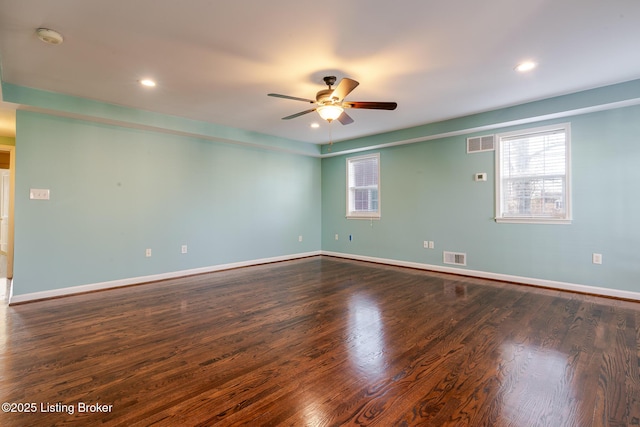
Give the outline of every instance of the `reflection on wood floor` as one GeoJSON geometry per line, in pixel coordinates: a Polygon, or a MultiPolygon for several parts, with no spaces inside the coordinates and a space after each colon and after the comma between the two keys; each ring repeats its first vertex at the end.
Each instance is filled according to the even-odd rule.
{"type": "Polygon", "coordinates": [[[1,426],[48,425],[283,425],[306,426],[362,425],[493,426],[627,426],[640,424],[640,303],[630,302],[326,257],[315,257],[8,307],[0,337],[0,395],[5,403],[35,403],[32,413],[0,412],[1,426]]]}

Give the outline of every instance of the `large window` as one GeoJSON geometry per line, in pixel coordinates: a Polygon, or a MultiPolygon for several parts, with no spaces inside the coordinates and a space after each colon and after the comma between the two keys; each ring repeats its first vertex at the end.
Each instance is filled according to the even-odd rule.
{"type": "Polygon", "coordinates": [[[379,184],[380,166],[380,159],[379,154],[347,158],[347,211],[347,218],[380,218],[380,188],[379,184]]]}
{"type": "Polygon", "coordinates": [[[500,134],[497,135],[498,146],[496,152],[496,221],[503,222],[567,223],[571,220],[570,197],[570,124],[555,125],[500,134]]]}

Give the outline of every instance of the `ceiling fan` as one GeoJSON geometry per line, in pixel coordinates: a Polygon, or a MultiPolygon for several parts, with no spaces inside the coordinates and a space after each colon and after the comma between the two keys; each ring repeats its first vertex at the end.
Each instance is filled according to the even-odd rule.
{"type": "Polygon", "coordinates": [[[366,109],[393,110],[397,108],[397,103],[393,102],[375,102],[345,101],[344,98],[359,85],[359,82],[348,78],[343,78],[333,90],[332,87],[336,81],[336,76],[326,76],[323,79],[328,88],[317,92],[315,101],[310,99],[302,98],[279,94],[269,93],[268,96],[283,98],[306,102],[318,105],[314,108],[307,110],[288,116],[281,118],[284,120],[289,120],[317,110],[322,119],[331,122],[337,119],[341,124],[346,125],[354,121],[345,111],[345,109],[352,108],[366,109]]]}

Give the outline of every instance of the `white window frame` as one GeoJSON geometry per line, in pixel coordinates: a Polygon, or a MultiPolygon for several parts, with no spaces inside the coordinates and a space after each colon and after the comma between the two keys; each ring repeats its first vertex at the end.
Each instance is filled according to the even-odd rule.
{"type": "Polygon", "coordinates": [[[571,130],[570,123],[562,123],[560,124],[524,129],[496,134],[495,169],[496,170],[495,217],[496,222],[503,223],[521,223],[544,224],[570,224],[572,220],[571,195],[571,130]],[[540,133],[546,133],[558,130],[563,130],[565,134],[565,191],[563,203],[565,207],[565,215],[562,217],[557,217],[537,215],[523,216],[522,215],[514,216],[505,215],[502,204],[503,204],[502,190],[501,153],[503,149],[503,139],[540,133]]]}
{"type": "Polygon", "coordinates": [[[381,215],[381,203],[380,156],[379,152],[374,154],[371,154],[346,158],[346,217],[349,219],[380,219],[381,215]],[[356,187],[351,185],[350,178],[350,167],[351,163],[371,159],[373,158],[377,159],[377,174],[378,178],[377,183],[377,211],[359,211],[355,210],[355,201],[354,196],[356,187]]]}

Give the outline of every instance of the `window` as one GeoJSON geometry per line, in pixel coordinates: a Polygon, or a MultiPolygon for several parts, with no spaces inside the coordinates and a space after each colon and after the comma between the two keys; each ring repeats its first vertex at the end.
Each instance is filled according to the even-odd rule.
{"type": "Polygon", "coordinates": [[[380,159],[379,154],[370,155],[348,158],[347,163],[347,218],[380,218],[380,189],[379,185],[380,165],[380,159]]]}
{"type": "Polygon", "coordinates": [[[570,124],[555,125],[500,134],[497,135],[498,145],[496,152],[496,222],[570,223],[571,218],[570,199],[570,124]]]}

